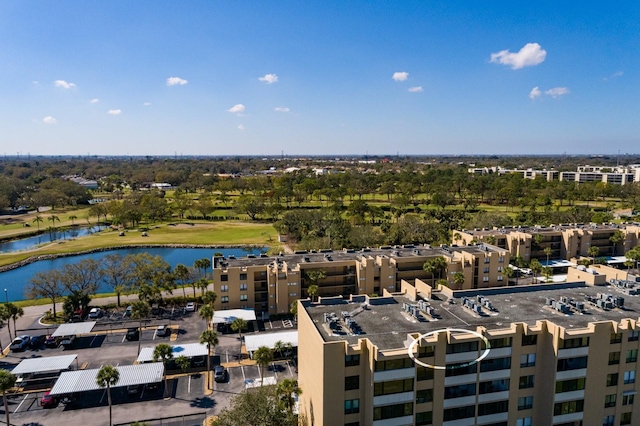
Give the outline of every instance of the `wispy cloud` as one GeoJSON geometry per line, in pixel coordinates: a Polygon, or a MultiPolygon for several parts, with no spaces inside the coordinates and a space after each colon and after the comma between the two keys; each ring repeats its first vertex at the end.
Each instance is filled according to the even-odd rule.
{"type": "Polygon", "coordinates": [[[48,124],[55,124],[59,121],[52,116],[47,116],[42,119],[43,123],[48,124]]]}
{"type": "Polygon", "coordinates": [[[89,101],[91,104],[95,104],[99,102],[99,99],[98,98],[94,98],[89,101]]]}
{"type": "Polygon", "coordinates": [[[619,77],[620,77],[624,74],[622,71],[618,71],[614,73],[607,77],[604,77],[603,80],[606,81],[619,77]]]}
{"type": "Polygon", "coordinates": [[[167,77],[166,84],[167,86],[186,85],[188,82],[189,81],[178,77],[169,77],[168,79],[167,77]]]}
{"type": "Polygon", "coordinates": [[[537,85],[536,87],[535,87],[531,90],[529,94],[529,98],[533,100],[540,97],[542,94],[542,93],[537,85]]]}
{"type": "Polygon", "coordinates": [[[259,77],[258,80],[264,82],[265,82],[268,84],[272,84],[278,82],[278,78],[276,74],[267,74],[262,77],[259,77]]]}
{"type": "Polygon", "coordinates": [[[227,110],[228,112],[233,113],[242,114],[245,110],[245,106],[242,104],[237,104],[227,110]]]}
{"type": "Polygon", "coordinates": [[[554,98],[554,99],[565,95],[570,93],[568,88],[564,87],[557,87],[545,91],[545,94],[554,98]]]}
{"type": "Polygon", "coordinates": [[[413,86],[415,87],[410,87],[408,90],[408,92],[415,93],[423,92],[423,90],[422,86],[413,86]]]}
{"type": "Polygon", "coordinates": [[[245,129],[243,125],[241,124],[237,126],[237,129],[241,131],[243,131],[245,129]]]}
{"type": "Polygon", "coordinates": [[[120,115],[122,113],[121,109],[111,109],[107,111],[107,114],[114,115],[120,115]]]}
{"type": "Polygon", "coordinates": [[[54,87],[60,87],[65,89],[76,88],[76,86],[74,83],[68,82],[64,80],[58,80],[54,81],[54,87]]]}
{"type": "Polygon", "coordinates": [[[496,63],[509,66],[515,70],[530,66],[534,66],[544,62],[547,52],[537,43],[526,43],[517,53],[513,53],[508,50],[504,50],[491,54],[490,61],[492,63],[496,63]]]}
{"type": "Polygon", "coordinates": [[[405,81],[408,79],[409,73],[407,72],[394,72],[392,79],[396,81],[405,81]]]}
{"type": "Polygon", "coordinates": [[[148,106],[152,105],[151,102],[144,102],[143,104],[144,106],[148,106]]]}
{"type": "Polygon", "coordinates": [[[275,110],[277,112],[281,112],[286,113],[290,112],[290,109],[287,107],[276,107],[275,110]]]}

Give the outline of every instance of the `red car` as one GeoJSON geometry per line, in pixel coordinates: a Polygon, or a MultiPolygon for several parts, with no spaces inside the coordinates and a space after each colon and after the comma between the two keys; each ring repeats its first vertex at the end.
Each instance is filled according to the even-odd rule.
{"type": "Polygon", "coordinates": [[[56,406],[58,402],[58,401],[57,397],[53,396],[50,395],[50,391],[47,391],[43,396],[40,401],[40,405],[44,408],[52,408],[56,406]]]}

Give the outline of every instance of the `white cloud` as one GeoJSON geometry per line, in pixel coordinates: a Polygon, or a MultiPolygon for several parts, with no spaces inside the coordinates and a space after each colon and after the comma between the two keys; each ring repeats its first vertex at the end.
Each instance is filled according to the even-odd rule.
{"type": "Polygon", "coordinates": [[[270,84],[278,82],[278,78],[276,74],[266,74],[265,76],[261,77],[258,78],[259,81],[262,81],[268,83],[266,84],[270,84]]]}
{"type": "Polygon", "coordinates": [[[495,53],[491,54],[490,62],[511,66],[511,68],[515,70],[530,66],[534,66],[544,62],[547,52],[537,43],[528,43],[520,49],[517,53],[511,53],[508,49],[495,53]]]}
{"type": "Polygon", "coordinates": [[[107,111],[108,114],[113,115],[120,115],[122,111],[120,110],[122,109],[111,109],[107,111]]]}
{"type": "Polygon", "coordinates": [[[290,112],[290,109],[287,107],[276,107],[275,110],[277,112],[282,112],[286,113],[290,112]]]}
{"type": "Polygon", "coordinates": [[[48,124],[55,124],[59,121],[52,116],[47,116],[42,119],[43,123],[48,124]]]}
{"type": "Polygon", "coordinates": [[[607,81],[610,79],[617,78],[617,77],[621,77],[624,73],[622,71],[618,71],[614,73],[607,77],[602,78],[604,79],[602,80],[607,81]]]}
{"type": "Polygon", "coordinates": [[[240,114],[244,112],[245,110],[245,106],[242,104],[237,104],[227,110],[228,112],[240,114]]]}
{"type": "Polygon", "coordinates": [[[244,130],[244,126],[241,124],[237,126],[238,130],[242,131],[244,130]]]}
{"type": "Polygon", "coordinates": [[[409,73],[407,72],[394,72],[392,79],[396,81],[405,81],[408,79],[409,73]]]}
{"type": "Polygon", "coordinates": [[[538,86],[536,86],[531,90],[529,94],[529,98],[533,100],[541,96],[542,93],[541,92],[538,86]]]}
{"type": "Polygon", "coordinates": [[[151,102],[144,102],[143,105],[146,106],[150,106],[151,104],[151,102]]]}
{"type": "Polygon", "coordinates": [[[408,90],[408,92],[415,93],[423,92],[423,90],[422,86],[417,86],[413,87],[410,87],[408,90]]]}
{"type": "Polygon", "coordinates": [[[552,97],[554,99],[559,97],[570,93],[568,88],[564,87],[557,87],[545,91],[545,94],[552,97]]]}
{"type": "Polygon", "coordinates": [[[168,77],[166,83],[167,86],[186,85],[188,82],[187,80],[177,77],[168,77]]]}
{"type": "Polygon", "coordinates": [[[60,87],[66,89],[74,88],[77,86],[73,83],[62,80],[58,80],[54,81],[54,87],[60,87]]]}
{"type": "Polygon", "coordinates": [[[94,98],[89,101],[92,104],[98,103],[99,101],[99,99],[98,98],[94,98]]]}
{"type": "Polygon", "coordinates": [[[31,82],[33,83],[32,84],[36,85],[40,83],[39,82],[35,80],[31,82]]]}

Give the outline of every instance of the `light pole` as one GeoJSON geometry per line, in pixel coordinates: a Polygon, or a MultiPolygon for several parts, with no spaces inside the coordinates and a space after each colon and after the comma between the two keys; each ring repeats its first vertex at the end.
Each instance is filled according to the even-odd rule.
{"type": "Polygon", "coordinates": [[[4,289],[5,295],[5,300],[7,304],[9,303],[8,298],[8,292],[7,288],[4,289]]]}

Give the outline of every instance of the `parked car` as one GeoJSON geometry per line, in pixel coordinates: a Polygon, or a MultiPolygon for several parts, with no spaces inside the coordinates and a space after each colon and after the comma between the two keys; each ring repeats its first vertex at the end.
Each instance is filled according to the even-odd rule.
{"type": "Polygon", "coordinates": [[[126,387],[127,391],[127,393],[130,397],[131,396],[137,395],[141,393],[144,387],[143,385],[130,385],[126,387]]]}
{"type": "Polygon", "coordinates": [[[77,336],[74,335],[70,336],[65,336],[60,342],[60,346],[64,347],[66,349],[72,347],[75,341],[76,337],[77,336]]]}
{"type": "Polygon", "coordinates": [[[228,377],[228,371],[223,366],[219,365],[215,367],[214,368],[214,380],[217,382],[223,382],[227,381],[228,377]]]}
{"type": "Polygon", "coordinates": [[[10,350],[13,351],[22,351],[26,349],[29,344],[30,339],[30,335],[21,335],[23,336],[16,337],[12,342],[10,346],[10,350]]]}
{"type": "Polygon", "coordinates": [[[125,317],[130,317],[132,312],[132,305],[128,305],[123,315],[125,317]]]}
{"type": "Polygon", "coordinates": [[[90,310],[89,315],[88,315],[90,319],[97,319],[101,317],[102,316],[102,312],[101,308],[97,307],[95,307],[90,310]]]}
{"type": "Polygon", "coordinates": [[[38,349],[44,344],[46,337],[45,335],[39,335],[32,337],[30,340],[29,345],[31,349],[38,349]]]}
{"type": "Polygon", "coordinates": [[[161,325],[157,327],[156,335],[160,337],[164,337],[170,335],[171,333],[171,329],[166,325],[161,325]]]}
{"type": "Polygon", "coordinates": [[[54,396],[50,395],[50,391],[47,391],[42,397],[40,401],[40,405],[44,408],[53,408],[57,406],[58,402],[58,398],[54,396]]]}
{"type": "Polygon", "coordinates": [[[57,348],[59,345],[61,339],[59,337],[55,337],[51,335],[48,335],[44,341],[44,345],[48,348],[57,348]]]}
{"type": "Polygon", "coordinates": [[[194,312],[196,308],[196,306],[195,302],[188,302],[185,307],[185,310],[188,312],[194,312]]]}
{"type": "Polygon", "coordinates": [[[161,383],[159,382],[155,382],[153,383],[149,383],[145,385],[145,390],[153,392],[157,391],[160,387],[161,383]]]}
{"type": "Polygon", "coordinates": [[[128,328],[125,336],[126,340],[131,341],[135,341],[139,339],[139,332],[138,328],[128,328]]]}
{"type": "Polygon", "coordinates": [[[206,361],[206,356],[202,355],[200,356],[196,356],[192,357],[192,365],[195,367],[201,367],[205,365],[206,361]]]}

